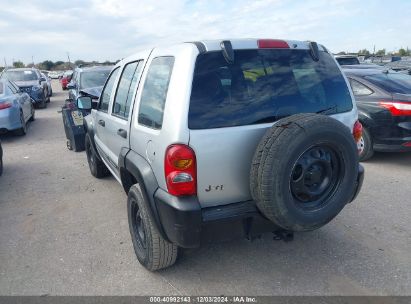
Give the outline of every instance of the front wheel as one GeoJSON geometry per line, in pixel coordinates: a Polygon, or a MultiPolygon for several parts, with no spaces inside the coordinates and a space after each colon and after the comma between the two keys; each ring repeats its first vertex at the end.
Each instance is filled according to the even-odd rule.
{"type": "Polygon", "coordinates": [[[103,162],[99,159],[93,146],[91,140],[90,136],[87,132],[85,139],[85,147],[89,168],[92,175],[97,178],[102,178],[109,175],[109,172],[107,168],[103,162]]]}
{"type": "Polygon", "coordinates": [[[140,263],[147,269],[151,271],[155,271],[173,265],[176,261],[178,253],[178,249],[177,245],[169,242],[161,236],[155,224],[148,207],[148,202],[146,202],[142,193],[140,186],[137,184],[131,187],[128,194],[128,199],[127,203],[129,227],[135,253],[140,263]]]}

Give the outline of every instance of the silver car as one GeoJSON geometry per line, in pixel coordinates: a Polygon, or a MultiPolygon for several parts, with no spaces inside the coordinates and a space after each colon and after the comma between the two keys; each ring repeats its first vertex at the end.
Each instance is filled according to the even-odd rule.
{"type": "MultiPolygon", "coordinates": [[[[275,231],[277,237],[289,239],[293,232],[318,229],[329,222],[349,203],[354,200],[361,187],[364,172],[358,160],[358,147],[362,129],[351,90],[334,57],[325,47],[314,42],[268,39],[238,39],[218,41],[199,41],[146,50],[122,60],[115,66],[105,84],[98,103],[85,119],[87,132],[85,140],[86,151],[91,174],[100,179],[110,172],[120,183],[128,195],[128,216],[130,231],[137,258],[148,270],[157,270],[172,265],[176,260],[179,248],[196,248],[209,237],[225,237],[230,233],[243,235],[250,239],[266,231],[275,231]]],[[[77,103],[80,108],[92,105],[89,97],[80,97],[77,103]]]]}
{"type": "Polygon", "coordinates": [[[21,91],[19,87],[12,82],[6,79],[0,79],[0,132],[14,131],[17,135],[25,135],[27,130],[27,122],[30,120],[34,120],[35,116],[35,111],[33,103],[30,97],[27,93],[21,91]]]}

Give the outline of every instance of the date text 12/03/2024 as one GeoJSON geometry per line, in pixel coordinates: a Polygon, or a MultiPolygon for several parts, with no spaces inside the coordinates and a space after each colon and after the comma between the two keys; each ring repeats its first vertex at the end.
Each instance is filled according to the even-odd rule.
{"type": "Polygon", "coordinates": [[[189,296],[170,296],[156,297],[154,296],[149,299],[151,303],[257,303],[257,299],[255,297],[241,296],[230,296],[232,297],[224,296],[197,296],[193,297],[189,296]]]}

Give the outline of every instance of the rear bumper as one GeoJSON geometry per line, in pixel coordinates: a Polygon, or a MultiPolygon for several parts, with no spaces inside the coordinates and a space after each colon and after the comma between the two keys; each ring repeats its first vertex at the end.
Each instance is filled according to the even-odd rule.
{"type": "MultiPolygon", "coordinates": [[[[163,231],[170,242],[174,243],[183,248],[194,248],[199,247],[202,241],[207,241],[211,239],[223,239],[244,236],[248,238],[252,238],[264,232],[277,231],[284,230],[265,218],[257,208],[254,201],[248,201],[212,207],[202,208],[196,196],[188,197],[176,197],[159,188],[154,195],[154,199],[163,231]]],[[[361,189],[364,177],[364,170],[363,166],[359,165],[359,172],[357,177],[355,190],[352,195],[351,202],[356,198],[361,189]]]]}
{"type": "Polygon", "coordinates": [[[1,110],[0,113],[0,132],[3,133],[9,131],[15,130],[21,128],[20,113],[20,112],[19,108],[13,107],[10,108],[1,110]]]}

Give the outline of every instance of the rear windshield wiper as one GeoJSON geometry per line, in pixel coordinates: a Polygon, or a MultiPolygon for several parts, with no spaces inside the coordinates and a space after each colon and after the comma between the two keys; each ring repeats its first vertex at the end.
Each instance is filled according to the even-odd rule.
{"type": "Polygon", "coordinates": [[[337,105],[333,105],[329,107],[318,111],[317,110],[316,114],[329,114],[333,113],[333,114],[337,113],[337,107],[338,109],[337,105]]]}

